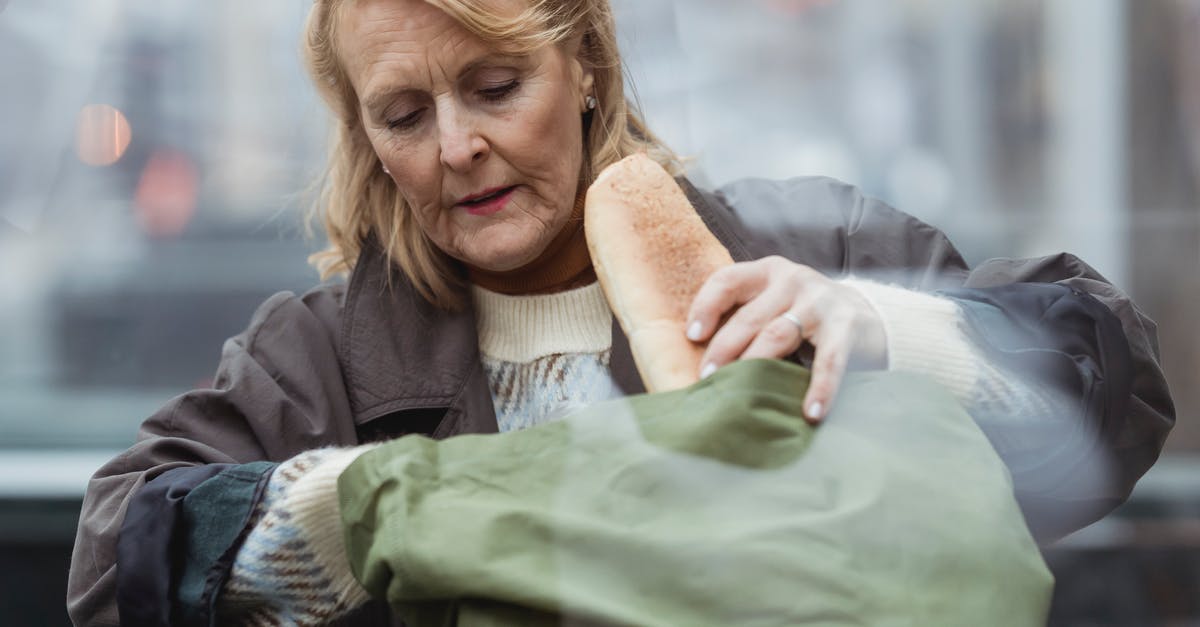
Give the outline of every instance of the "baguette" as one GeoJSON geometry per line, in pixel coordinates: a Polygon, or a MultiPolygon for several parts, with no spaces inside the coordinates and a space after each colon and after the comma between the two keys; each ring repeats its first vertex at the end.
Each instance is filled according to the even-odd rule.
{"type": "Polygon", "coordinates": [[[672,176],[645,154],[635,154],[607,167],[587,191],[584,216],[586,238],[592,261],[606,298],[630,342],[637,369],[648,392],[658,392],[681,388],[697,381],[705,346],[688,340],[685,333],[689,308],[700,287],[713,272],[734,262],[729,253],[706,226],[672,176]]]}

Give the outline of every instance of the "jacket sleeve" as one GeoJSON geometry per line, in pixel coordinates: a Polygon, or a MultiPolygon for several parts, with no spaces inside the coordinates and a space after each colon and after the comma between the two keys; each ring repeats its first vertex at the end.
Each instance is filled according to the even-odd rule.
{"type": "Polygon", "coordinates": [[[259,503],[275,464],[267,461],[239,465],[208,464],[175,468],[150,481],[132,496],[118,535],[116,588],[118,612],[123,624],[154,626],[210,624],[216,592],[224,581],[237,554],[243,533],[260,510],[259,503]]]}
{"type": "Polygon", "coordinates": [[[1021,372],[1036,372],[1067,397],[1061,410],[1072,415],[1062,422],[1078,426],[1066,440],[1041,450],[1045,460],[1006,460],[1012,469],[1016,494],[1039,541],[1051,540],[1099,519],[1126,499],[1138,479],[1155,462],[1174,420],[1174,409],[1161,367],[1154,323],[1133,305],[1129,297],[1076,257],[1065,253],[1036,259],[992,259],[971,269],[942,232],[845,184],[827,178],[811,177],[785,181],[743,180],[718,190],[716,200],[733,210],[745,228],[747,247],[759,254],[780,254],[835,276],[852,275],[953,298],[960,306],[976,341],[989,357],[1021,372]]]}
{"type": "MultiPolygon", "coordinates": [[[[353,444],[357,441],[337,358],[335,325],[341,300],[336,289],[324,288],[299,297],[286,293],[276,294],[259,308],[246,331],[226,342],[212,389],[196,390],[176,398],[142,424],[135,445],[96,471],[85,494],[68,580],[68,612],[75,625],[119,625],[118,582],[134,587],[160,580],[177,587],[182,572],[146,572],[124,577],[118,575],[118,542],[126,515],[136,498],[140,515],[159,513],[167,526],[120,555],[142,568],[169,569],[171,562],[153,558],[172,551],[162,543],[178,542],[199,524],[227,542],[230,529],[215,529],[213,525],[243,526],[249,504],[243,499],[221,499],[228,491],[198,489],[217,479],[255,481],[270,469],[243,465],[261,461],[279,462],[313,447],[353,444]],[[204,523],[196,523],[195,512],[202,512],[204,523]],[[207,508],[196,500],[207,500],[207,508]]],[[[126,589],[123,598],[155,598],[152,588],[126,589]]],[[[142,607],[143,615],[161,614],[162,608],[142,607]]],[[[211,546],[205,554],[219,554],[229,547],[211,546]]],[[[142,530],[155,527],[144,520],[142,530]]]]}
{"type": "Polygon", "coordinates": [[[1065,396],[1059,410],[1074,415],[1074,429],[1066,429],[1036,457],[1007,459],[1018,489],[1017,495],[1039,539],[1054,539],[1099,519],[1126,500],[1139,478],[1155,463],[1176,415],[1161,365],[1155,325],[1126,295],[1073,255],[1061,254],[1035,259],[992,259],[972,270],[961,287],[942,291],[958,301],[976,340],[997,361],[1026,376],[1048,383],[1065,396]]]}

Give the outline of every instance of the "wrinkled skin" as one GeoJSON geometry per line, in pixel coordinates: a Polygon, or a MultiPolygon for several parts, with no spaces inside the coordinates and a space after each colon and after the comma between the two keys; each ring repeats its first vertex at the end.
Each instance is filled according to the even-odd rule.
{"type": "MultiPolygon", "coordinates": [[[[510,56],[489,46],[442,11],[419,0],[362,0],[344,5],[338,38],[343,64],[360,99],[360,113],[368,139],[428,238],[445,253],[474,267],[499,273],[519,269],[537,258],[565,226],[574,204],[583,157],[581,117],[593,88],[593,73],[577,58],[579,39],[543,48],[528,56],[510,56]],[[473,215],[460,200],[487,190],[516,186],[504,209],[490,215],[473,215]]],[[[496,11],[515,11],[520,7],[497,1],[496,11]]]]}

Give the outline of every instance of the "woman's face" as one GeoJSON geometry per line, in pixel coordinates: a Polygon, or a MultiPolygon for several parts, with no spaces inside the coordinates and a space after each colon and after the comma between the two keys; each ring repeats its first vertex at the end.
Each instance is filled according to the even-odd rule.
{"type": "MultiPolygon", "coordinates": [[[[515,270],[534,260],[564,227],[573,207],[583,155],[581,114],[592,88],[592,74],[576,59],[577,42],[564,46],[548,46],[528,56],[511,56],[494,50],[440,10],[420,0],[356,0],[344,5],[338,36],[345,68],[359,97],[362,122],[371,144],[415,215],[420,228],[444,252],[471,265],[491,271],[515,270]]],[[[495,11],[518,11],[517,0],[496,0],[495,11]]]]}

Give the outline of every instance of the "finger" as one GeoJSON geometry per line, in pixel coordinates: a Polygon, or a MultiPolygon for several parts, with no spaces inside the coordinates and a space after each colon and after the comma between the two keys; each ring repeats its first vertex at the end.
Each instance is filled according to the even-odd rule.
{"type": "Polygon", "coordinates": [[[808,322],[793,309],[782,312],[789,313],[801,321],[799,325],[784,317],[782,313],[773,319],[757,334],[746,349],[737,358],[744,359],[764,358],[769,359],[786,357],[796,351],[803,343],[807,330],[816,328],[815,320],[808,322]]]}
{"type": "Polygon", "coordinates": [[[784,287],[771,287],[740,308],[728,319],[712,337],[701,361],[702,367],[702,376],[723,365],[736,360],[758,335],[791,304],[788,291],[784,287]]]}
{"type": "Polygon", "coordinates": [[[852,340],[849,323],[826,321],[824,330],[814,342],[816,348],[809,388],[803,403],[805,418],[814,424],[824,418],[837,394],[844,376],[852,345],[852,340]]]}
{"type": "Polygon", "coordinates": [[[748,302],[765,289],[769,275],[762,260],[739,263],[725,267],[712,274],[703,284],[693,300],[688,314],[687,337],[693,341],[702,342],[710,338],[716,330],[721,317],[733,308],[748,302]]]}
{"type": "Polygon", "coordinates": [[[811,277],[801,273],[792,296],[793,300],[786,309],[779,311],[776,315],[739,357],[739,359],[764,358],[781,358],[790,355],[802,346],[805,339],[817,336],[821,332],[822,320],[829,308],[822,297],[825,292],[818,281],[813,281],[811,277]],[[789,315],[795,320],[784,317],[785,313],[789,315]]]}

